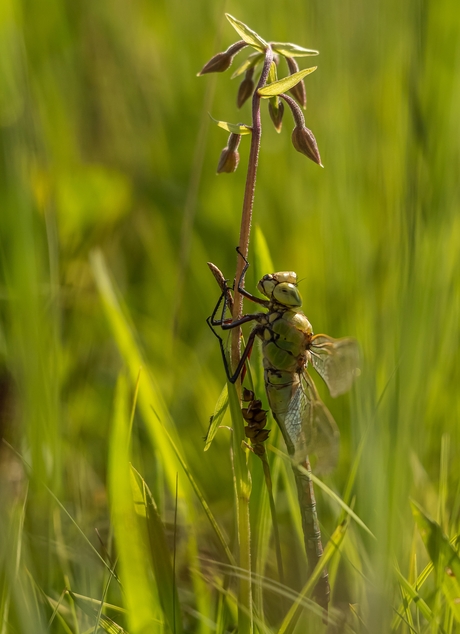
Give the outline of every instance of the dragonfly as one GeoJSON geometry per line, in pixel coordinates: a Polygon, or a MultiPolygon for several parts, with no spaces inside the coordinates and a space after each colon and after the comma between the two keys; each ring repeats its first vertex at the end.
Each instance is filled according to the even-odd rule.
{"type": "MultiPolygon", "coordinates": [[[[310,455],[316,455],[315,469],[319,473],[331,470],[338,460],[339,431],[331,414],[321,399],[307,368],[311,365],[325,382],[332,397],[336,397],[348,391],[359,372],[359,346],[354,338],[335,339],[325,334],[314,334],[311,324],[301,309],[302,299],[298,289],[296,272],[288,271],[265,274],[256,286],[264,298],[253,295],[244,288],[244,279],[250,262],[238,251],[245,262],[238,284],[238,292],[248,300],[263,307],[265,311],[246,314],[236,320],[225,318],[231,289],[226,284],[212,314],[208,319],[208,324],[219,341],[228,380],[233,384],[242,376],[256,338],[262,341],[264,380],[270,409],[280,429],[289,454],[292,459],[299,501],[309,573],[313,571],[323,553],[322,543],[311,474],[310,455]],[[250,322],[254,324],[236,369],[231,372],[222,337],[214,329],[229,330],[250,322]],[[217,316],[222,304],[222,313],[217,316]],[[295,465],[300,465],[304,468],[300,470],[295,465]]],[[[314,591],[315,601],[327,612],[330,596],[330,590],[327,570],[324,569],[314,591]]]]}

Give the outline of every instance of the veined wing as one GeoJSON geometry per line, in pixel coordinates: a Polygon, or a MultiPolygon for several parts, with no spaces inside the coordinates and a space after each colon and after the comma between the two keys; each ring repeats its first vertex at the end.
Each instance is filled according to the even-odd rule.
{"type": "Polygon", "coordinates": [[[337,462],[339,449],[339,432],[336,424],[331,414],[320,398],[311,378],[305,370],[302,381],[290,402],[285,421],[286,430],[294,446],[294,458],[300,462],[304,460],[307,455],[316,455],[318,461],[314,470],[318,473],[324,473],[333,469],[337,462]]]}
{"type": "Polygon", "coordinates": [[[359,365],[360,358],[358,345],[355,339],[348,338],[335,339],[323,334],[312,336],[310,347],[311,360],[313,366],[325,382],[332,397],[338,396],[346,392],[351,388],[354,378],[360,373],[359,365]]]}

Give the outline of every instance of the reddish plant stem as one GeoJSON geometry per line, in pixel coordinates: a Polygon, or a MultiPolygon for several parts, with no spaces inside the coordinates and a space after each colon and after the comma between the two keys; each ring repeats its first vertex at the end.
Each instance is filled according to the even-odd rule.
{"type": "MultiPolygon", "coordinates": [[[[248,253],[256,181],[260,144],[262,131],[260,105],[261,98],[257,91],[266,84],[273,57],[273,53],[270,44],[265,52],[265,59],[261,75],[252,99],[252,126],[251,143],[241,222],[239,245],[239,250],[247,259],[248,253]]],[[[244,265],[243,258],[238,254],[235,278],[234,305],[233,318],[238,319],[243,313],[243,298],[238,291],[238,284],[244,265]]],[[[231,352],[232,368],[236,368],[240,359],[240,350],[241,328],[234,328],[232,332],[231,352]]]]}

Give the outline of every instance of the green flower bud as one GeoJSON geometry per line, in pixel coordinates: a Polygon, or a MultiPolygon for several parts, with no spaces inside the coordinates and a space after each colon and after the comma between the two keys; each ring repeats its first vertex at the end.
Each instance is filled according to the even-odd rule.
{"type": "Polygon", "coordinates": [[[304,126],[297,125],[292,132],[292,142],[296,150],[306,156],[314,162],[323,167],[315,137],[311,131],[304,126]]]}

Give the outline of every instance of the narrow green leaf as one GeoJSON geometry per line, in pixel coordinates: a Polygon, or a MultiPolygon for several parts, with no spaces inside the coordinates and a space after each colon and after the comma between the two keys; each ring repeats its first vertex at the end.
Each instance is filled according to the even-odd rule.
{"type": "Polygon", "coordinates": [[[321,557],[307,582],[281,624],[278,634],[288,634],[292,632],[299,617],[302,607],[302,600],[310,595],[313,591],[319,579],[322,572],[332,557],[337,551],[341,544],[345,536],[348,526],[349,520],[346,518],[342,523],[338,525],[327,544],[321,557]]]}
{"type": "Polygon", "coordinates": [[[131,464],[131,483],[136,511],[146,522],[146,526],[150,547],[150,558],[157,584],[159,598],[165,616],[171,631],[179,634],[183,631],[180,610],[180,606],[167,539],[163,523],[157,509],[152,493],[139,472],[131,464]]]}
{"type": "MultiPolygon", "coordinates": [[[[99,627],[109,634],[128,634],[128,632],[114,621],[105,615],[101,613],[99,623],[99,627]]],[[[79,595],[77,595],[68,589],[67,591],[77,606],[89,617],[96,617],[99,612],[86,601],[81,599],[79,595]]]]}
{"type": "Polygon", "coordinates": [[[300,71],[263,87],[258,90],[259,95],[264,98],[272,97],[286,92],[292,88],[307,75],[312,73],[317,69],[317,65],[300,71]]]}
{"type": "Polygon", "coordinates": [[[252,634],[253,628],[252,592],[251,571],[251,543],[249,509],[249,502],[251,490],[251,479],[247,463],[247,450],[243,450],[243,442],[245,442],[244,427],[239,397],[235,385],[228,383],[228,390],[233,432],[232,437],[234,476],[236,497],[240,567],[247,573],[247,577],[240,579],[238,594],[238,630],[240,634],[252,634]]]}
{"type": "Polygon", "coordinates": [[[204,451],[208,450],[214,438],[228,408],[228,393],[227,384],[225,384],[216,404],[215,408],[210,424],[206,438],[205,446],[204,451]]]}
{"type": "Polygon", "coordinates": [[[135,511],[131,482],[129,459],[129,419],[128,382],[122,374],[118,381],[115,399],[113,428],[110,441],[108,474],[111,514],[120,564],[120,571],[128,613],[128,626],[131,634],[143,634],[158,631],[158,623],[162,614],[157,595],[151,581],[151,576],[146,547],[148,540],[146,533],[135,511]]]}
{"type": "Polygon", "coordinates": [[[231,79],[233,79],[241,75],[246,72],[249,68],[254,67],[260,62],[264,59],[263,53],[256,52],[250,55],[236,71],[232,74],[231,79]]]}
{"type": "Polygon", "coordinates": [[[286,57],[300,57],[315,56],[319,54],[319,51],[312,49],[308,49],[297,45],[292,43],[272,42],[271,45],[273,51],[285,56],[286,57]]]}
{"type": "MultiPolygon", "coordinates": [[[[363,521],[339,496],[311,472],[307,472],[302,466],[296,464],[296,468],[310,477],[314,483],[320,488],[332,499],[336,501],[347,514],[373,538],[376,539],[375,536],[363,521]]],[[[286,460],[292,463],[292,459],[284,453],[272,445],[269,445],[269,449],[286,460]]]]}
{"type": "Polygon", "coordinates": [[[411,503],[413,515],[426,548],[435,568],[438,583],[441,583],[442,590],[448,601],[454,617],[457,622],[460,622],[460,558],[444,534],[439,524],[430,519],[416,502],[412,501],[411,503]]]}
{"type": "MultiPolygon", "coordinates": [[[[398,568],[394,567],[399,581],[402,587],[409,597],[417,606],[417,608],[424,617],[430,622],[433,620],[434,616],[430,608],[415,589],[401,573],[398,568]]],[[[392,631],[398,628],[401,617],[401,614],[397,614],[392,625],[392,631]]]]}
{"type": "Polygon", "coordinates": [[[268,47],[268,43],[255,32],[242,22],[238,20],[229,14],[227,12],[225,15],[230,23],[245,42],[250,45],[259,50],[265,51],[268,47]]]}
{"type": "Polygon", "coordinates": [[[210,117],[218,126],[227,131],[235,134],[246,135],[251,134],[252,130],[250,126],[243,124],[235,124],[223,121],[218,120],[209,115],[210,117]]]}
{"type": "MultiPolygon", "coordinates": [[[[164,435],[164,426],[168,426],[170,434],[175,434],[174,425],[157,383],[144,358],[136,340],[135,334],[126,311],[122,309],[116,290],[108,272],[102,252],[96,249],[90,255],[90,260],[106,317],[121,355],[125,362],[131,376],[132,381],[135,385],[139,377],[139,368],[143,368],[139,384],[138,400],[140,409],[150,436],[153,449],[162,457],[162,462],[169,488],[173,494],[175,490],[175,481],[178,465],[174,455],[164,435]]],[[[181,498],[186,502],[184,496],[180,493],[181,498]]]]}
{"type": "Polygon", "coordinates": [[[259,224],[255,225],[254,248],[254,264],[256,279],[258,280],[268,273],[274,272],[274,267],[265,236],[259,224]]]}
{"type": "Polygon", "coordinates": [[[221,530],[195,480],[194,479],[177,447],[165,428],[164,432],[170,443],[172,448],[176,455],[188,479],[200,502],[217,536],[225,554],[231,565],[236,565],[236,563],[224,537],[221,530]]]}

